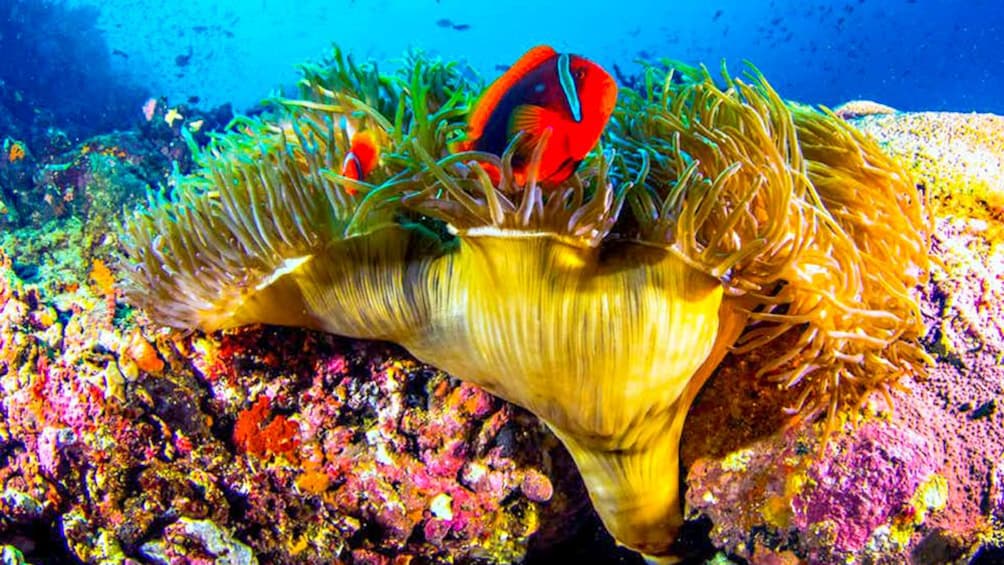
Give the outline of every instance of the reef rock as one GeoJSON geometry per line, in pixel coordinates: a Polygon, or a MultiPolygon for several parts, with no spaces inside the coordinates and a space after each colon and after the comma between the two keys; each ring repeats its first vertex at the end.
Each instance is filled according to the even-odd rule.
{"type": "Polygon", "coordinates": [[[22,281],[9,258],[0,263],[0,545],[9,563],[23,552],[27,560],[97,563],[129,559],[174,563],[181,556],[235,563],[359,562],[390,563],[390,559],[520,561],[536,532],[560,541],[575,529],[553,527],[588,508],[570,459],[557,442],[532,416],[406,357],[399,349],[377,343],[353,342],[311,332],[259,327],[213,335],[171,333],[122,306],[114,278],[97,258],[87,267],[88,246],[77,246],[78,253],[55,253],[46,246],[80,242],[80,235],[55,240],[6,239],[5,252],[41,266],[32,285],[22,281]]]}

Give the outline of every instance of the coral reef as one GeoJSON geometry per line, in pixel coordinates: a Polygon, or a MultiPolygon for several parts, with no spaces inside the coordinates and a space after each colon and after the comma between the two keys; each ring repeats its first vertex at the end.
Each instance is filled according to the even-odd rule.
{"type": "MultiPolygon", "coordinates": [[[[138,116],[137,110],[143,99],[142,91],[111,71],[110,53],[97,26],[98,11],[94,7],[73,5],[61,0],[11,0],[0,6],[0,64],[0,128],[3,143],[0,161],[0,229],[39,224],[54,215],[76,213],[72,209],[86,204],[78,190],[87,183],[78,174],[88,168],[79,161],[86,153],[79,144],[82,138],[113,130],[125,130],[138,116]]],[[[134,140],[123,138],[116,141],[126,146],[119,149],[95,139],[89,159],[104,157],[107,166],[103,171],[94,170],[108,182],[100,186],[111,194],[125,189],[129,184],[116,182],[127,178],[129,172],[112,170],[119,163],[134,174],[144,170],[133,160],[147,151],[137,151],[134,140]],[[117,163],[114,157],[124,151],[130,155],[129,162],[117,163]]]]}
{"type": "Polygon", "coordinates": [[[997,232],[990,235],[993,239],[1000,238],[999,227],[1004,214],[1004,117],[988,114],[971,114],[923,112],[867,117],[856,121],[855,125],[878,140],[886,151],[898,156],[907,164],[931,200],[934,213],[939,216],[954,216],[985,222],[988,228],[997,232]]]}
{"type": "Polygon", "coordinates": [[[109,225],[117,221],[123,206],[133,206],[150,191],[167,184],[172,171],[188,171],[192,164],[191,145],[207,140],[207,132],[224,128],[231,116],[228,106],[204,112],[182,106],[189,118],[170,126],[162,119],[167,107],[162,101],[154,101],[156,105],[150,121],[143,123],[139,129],[95,136],[73,146],[44,148],[38,151],[29,151],[23,142],[8,138],[5,144],[12,148],[22,146],[25,153],[18,159],[0,158],[0,228],[39,227],[52,220],[66,218],[98,225],[109,225]],[[197,132],[191,131],[193,122],[200,126],[197,132]]]}

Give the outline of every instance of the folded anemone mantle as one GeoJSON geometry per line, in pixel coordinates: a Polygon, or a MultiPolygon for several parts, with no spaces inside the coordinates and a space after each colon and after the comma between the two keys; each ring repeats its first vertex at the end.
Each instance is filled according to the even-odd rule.
{"type": "Polygon", "coordinates": [[[661,69],[648,69],[645,92],[624,92],[602,145],[563,186],[542,191],[531,172],[521,185],[512,178],[511,154],[450,153],[447,143],[463,130],[465,113],[475,92],[454,65],[415,59],[394,76],[356,65],[338,55],[328,68],[305,67],[300,100],[278,100],[268,117],[240,119],[198,153],[198,169],[127,219],[129,299],[165,325],[209,331],[257,323],[304,327],[356,338],[389,340],[403,345],[416,357],[536,413],[570,449],[603,522],[618,541],[657,560],[673,560],[673,542],[683,519],[678,487],[680,433],[691,401],[728,351],[739,357],[787,333],[795,345],[752,378],[769,378],[790,389],[792,410],[830,414],[922,365],[919,310],[912,292],[927,270],[927,224],[918,195],[905,172],[865,137],[828,112],[787,104],[752,70],[748,82],[727,77],[720,86],[704,71],[686,70],[682,80],[661,69]],[[364,182],[339,176],[351,133],[372,130],[383,148],[382,163],[364,182]],[[485,170],[492,167],[502,172],[495,184],[485,170]]]}

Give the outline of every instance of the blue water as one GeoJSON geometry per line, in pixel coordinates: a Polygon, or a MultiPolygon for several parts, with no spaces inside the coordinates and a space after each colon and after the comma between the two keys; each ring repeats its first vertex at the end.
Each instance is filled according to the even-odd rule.
{"type": "Polygon", "coordinates": [[[205,108],[228,102],[241,112],[277,88],[295,81],[295,64],[324,56],[334,40],[359,58],[372,57],[390,64],[408,48],[419,48],[446,58],[466,60],[489,80],[533,44],[548,43],[560,50],[582,54],[627,76],[636,70],[637,58],[670,58],[717,67],[724,58],[735,71],[744,59],[755,63],[785,98],[833,106],[850,99],[868,98],[905,110],[1004,111],[1004,20],[1000,0],[847,0],[833,3],[772,0],[707,2],[600,0],[481,2],[470,0],[360,0],[356,1],[190,0],[183,2],[144,0],[1,0],[0,75],[8,96],[14,88],[71,117],[106,123],[131,112],[134,117],[146,96],[167,96],[171,104],[194,102],[205,108]]]}

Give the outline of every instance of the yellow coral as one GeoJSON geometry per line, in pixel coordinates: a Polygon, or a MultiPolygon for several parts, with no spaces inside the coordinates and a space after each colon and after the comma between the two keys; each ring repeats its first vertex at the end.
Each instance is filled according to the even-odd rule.
{"type": "Polygon", "coordinates": [[[27,154],[27,148],[24,142],[5,137],[4,144],[4,149],[7,154],[7,158],[8,162],[13,163],[23,160],[27,154]]]}
{"type": "Polygon", "coordinates": [[[931,474],[917,488],[908,505],[901,514],[894,519],[890,528],[890,538],[898,547],[906,547],[919,525],[923,524],[929,513],[936,512],[944,508],[948,500],[948,484],[945,478],[936,474],[931,474]]]}
{"type": "Polygon", "coordinates": [[[165,365],[164,361],[159,357],[156,347],[152,344],[140,333],[136,331],[129,340],[124,348],[124,352],[135,364],[140,369],[151,374],[158,374],[164,369],[165,365]]]}
{"type": "Polygon", "coordinates": [[[856,121],[856,125],[877,139],[888,153],[901,161],[911,172],[927,193],[935,217],[953,217],[980,220],[989,223],[988,239],[1000,241],[1004,234],[1004,176],[1004,117],[988,114],[969,114],[938,112],[917,113],[870,117],[856,121]]]}
{"type": "Polygon", "coordinates": [[[298,489],[304,492],[315,495],[319,495],[325,492],[328,488],[330,484],[330,480],[327,474],[323,470],[319,469],[307,468],[296,480],[296,485],[298,489]]]}
{"type": "Polygon", "coordinates": [[[90,278],[94,283],[97,290],[102,296],[106,296],[115,292],[115,276],[102,259],[93,259],[91,266],[90,278]]]}

